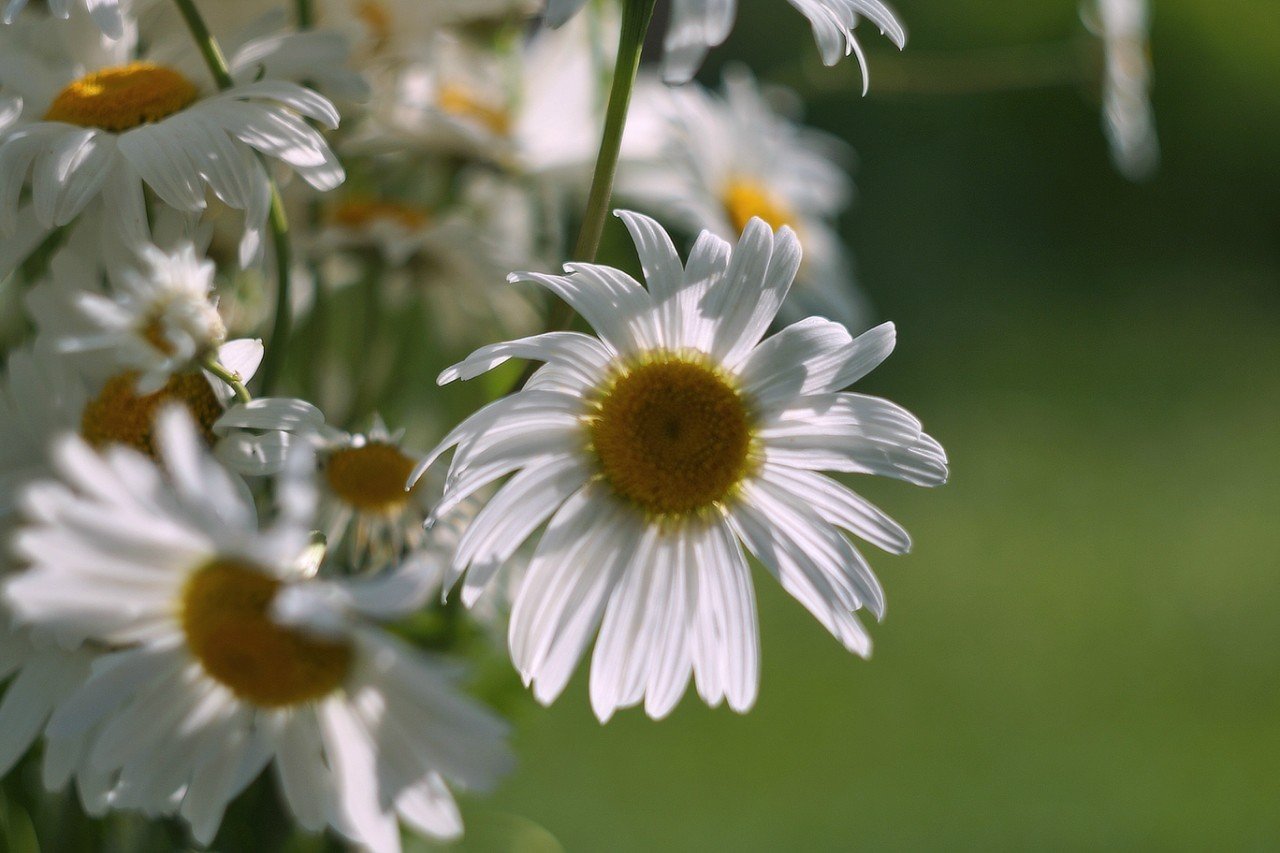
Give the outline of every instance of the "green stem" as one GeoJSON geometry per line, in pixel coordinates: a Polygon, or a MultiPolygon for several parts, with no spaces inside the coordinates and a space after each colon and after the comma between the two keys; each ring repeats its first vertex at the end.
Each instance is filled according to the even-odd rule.
{"type": "Polygon", "coordinates": [[[177,7],[196,43],[219,89],[224,90],[235,85],[223,52],[192,0],[174,0],[177,7]]]}
{"type": "MultiPolygon", "coordinates": [[[[269,180],[271,195],[271,205],[269,221],[276,261],[277,285],[275,312],[271,337],[260,373],[262,394],[269,395],[278,377],[281,368],[291,326],[290,287],[291,246],[288,231],[288,223],[281,197],[274,181],[269,180]]],[[[198,10],[193,0],[174,0],[219,89],[226,90],[235,84],[222,50],[198,10]]]]}
{"type": "Polygon", "coordinates": [[[292,317],[290,293],[291,287],[291,263],[292,253],[288,230],[288,222],[283,203],[277,187],[272,181],[269,221],[275,258],[277,286],[273,323],[268,347],[260,373],[261,379],[260,390],[263,395],[269,395],[274,387],[282,369],[292,325],[292,317]]]}
{"type": "MultiPolygon", "coordinates": [[[[617,53],[602,134],[583,219],[571,260],[589,263],[595,261],[609,211],[614,182],[616,177],[627,116],[645,39],[657,0],[625,0],[617,53]]],[[[560,303],[548,319],[548,331],[563,330],[572,323],[575,313],[569,303],[560,303]]],[[[521,388],[537,367],[531,362],[511,390],[521,388]]]]}
{"type": "Polygon", "coordinates": [[[309,29],[313,27],[315,22],[313,3],[309,0],[296,0],[295,6],[296,10],[296,22],[299,29],[309,29]]]}
{"type": "Polygon", "coordinates": [[[215,353],[210,353],[200,359],[201,367],[231,387],[238,401],[245,404],[251,402],[253,398],[245,386],[239,374],[229,370],[218,361],[215,353]]]}

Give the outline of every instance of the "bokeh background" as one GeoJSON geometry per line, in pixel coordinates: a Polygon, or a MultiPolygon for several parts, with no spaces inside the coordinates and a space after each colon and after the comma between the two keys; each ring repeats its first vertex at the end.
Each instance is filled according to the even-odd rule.
{"type": "MultiPolygon", "coordinates": [[[[796,87],[811,123],[849,141],[857,151],[858,202],[843,222],[863,283],[881,317],[898,322],[899,349],[865,386],[911,408],[951,452],[953,481],[937,491],[868,480],[857,485],[913,532],[916,551],[905,559],[871,554],[890,599],[870,662],[851,657],[762,572],[757,585],[763,646],[761,697],[749,716],[708,709],[691,696],[661,724],[633,709],[601,727],[589,711],[584,668],[554,708],[536,706],[497,654],[477,671],[476,689],[513,718],[520,768],[493,797],[464,799],[468,835],[457,851],[839,851],[861,849],[1280,849],[1280,84],[1280,4],[1275,0],[1154,0],[1155,105],[1165,160],[1154,180],[1135,186],[1114,172],[1100,125],[1096,46],[1082,26],[1075,0],[895,0],[912,36],[904,55],[867,32],[873,93],[861,99],[853,63],[823,70],[804,20],[780,0],[743,0],[737,29],[701,75],[714,85],[725,62],[745,61],[761,80],[796,87]]],[[[85,822],[71,799],[33,799],[35,765],[7,781],[1,846],[46,851],[184,849],[183,830],[119,817],[106,831],[85,822]]],[[[338,850],[333,840],[293,838],[262,784],[232,808],[216,850],[338,850]]],[[[405,412],[387,411],[393,424],[429,403],[440,423],[418,426],[424,440],[487,397],[481,382],[439,391],[424,382],[400,390],[405,412]]],[[[426,377],[455,354],[426,350],[405,373],[426,377]]],[[[616,229],[608,238],[617,262],[632,262],[616,229]]],[[[411,841],[413,853],[440,848],[411,841]]]]}
{"type": "Polygon", "coordinates": [[[493,799],[472,808],[473,841],[511,812],[540,824],[569,851],[943,849],[1275,849],[1280,846],[1280,64],[1280,8],[1274,0],[1154,0],[1154,100],[1165,159],[1154,181],[1133,186],[1112,170],[1099,124],[1097,89],[1084,83],[984,92],[1025,61],[1028,75],[1056,76],[1064,43],[1085,38],[1074,0],[896,0],[912,36],[904,55],[868,32],[873,94],[859,99],[854,74],[820,68],[804,20],[779,0],[745,0],[734,35],[702,77],[713,84],[723,61],[745,60],[761,79],[800,84],[809,122],[846,138],[858,151],[858,200],[846,223],[865,289],[899,329],[899,347],[869,386],[914,410],[952,455],[953,481],[937,491],[869,481],[863,490],[910,529],[917,545],[906,559],[872,554],[890,601],[870,662],[850,657],[766,576],[758,584],[764,659],[760,702],[745,718],[688,699],[662,724],[631,710],[601,728],[590,715],[583,674],[552,709],[517,703],[519,770],[493,799]]]}

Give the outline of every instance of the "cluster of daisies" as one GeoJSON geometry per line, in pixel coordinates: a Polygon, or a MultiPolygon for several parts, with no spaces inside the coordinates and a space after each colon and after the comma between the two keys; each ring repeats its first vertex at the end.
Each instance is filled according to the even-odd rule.
{"type": "MultiPolygon", "coordinates": [[[[898,555],[911,547],[906,531],[835,475],[872,474],[930,487],[947,480],[947,455],[910,412],[884,399],[848,391],[893,351],[893,324],[871,325],[834,224],[852,197],[842,143],[798,123],[792,100],[731,67],[715,91],[688,81],[735,24],[735,2],[673,2],[658,62],[632,82],[625,134],[618,129],[616,191],[641,277],[573,255],[570,238],[598,200],[604,156],[629,26],[648,26],[653,0],[302,0],[277,7],[269,0],[51,0],[9,0],[0,29],[0,448],[0,773],[38,762],[48,789],[72,788],[88,815],[122,811],[185,821],[196,843],[213,843],[229,804],[266,772],[299,829],[332,832],[369,851],[399,851],[403,830],[445,840],[463,832],[453,791],[486,791],[512,766],[504,720],[466,693],[466,670],[424,648],[408,625],[425,613],[464,613],[498,637],[537,701],[555,701],[590,648],[590,705],[601,720],[634,705],[661,719],[693,685],[704,702],[746,712],[758,694],[760,652],[752,558],[848,649],[866,657],[872,642],[859,612],[883,616],[885,593],[855,540],[898,555]],[[427,344],[441,353],[475,351],[438,375],[440,386],[493,372],[480,409],[453,426],[431,398],[406,403],[393,392],[428,384],[412,354],[427,344]],[[593,331],[548,327],[542,316],[568,310],[593,331]],[[385,406],[402,413],[406,433],[376,415],[385,406]]],[[[858,36],[870,27],[901,48],[906,31],[881,0],[787,0],[810,21],[824,63],[852,54],[867,72],[858,36]]]]}

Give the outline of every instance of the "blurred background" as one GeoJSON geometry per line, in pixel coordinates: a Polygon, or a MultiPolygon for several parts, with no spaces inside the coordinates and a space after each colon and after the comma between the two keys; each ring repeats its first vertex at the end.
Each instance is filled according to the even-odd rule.
{"type": "MultiPolygon", "coordinates": [[[[724,61],[744,60],[762,80],[799,84],[809,122],[847,139],[858,151],[858,198],[845,224],[863,284],[883,317],[898,322],[899,349],[868,385],[914,410],[952,455],[952,483],[932,492],[884,481],[857,484],[912,532],[916,549],[907,559],[871,554],[890,599],[870,662],[848,656],[777,584],[758,578],[764,668],[759,703],[748,717],[686,699],[669,720],[655,724],[633,709],[601,728],[589,712],[584,671],[552,709],[516,700],[518,770],[494,799],[475,803],[468,816],[471,847],[515,813],[543,827],[569,851],[1043,848],[1274,849],[1280,845],[1280,92],[1280,14],[1275,0],[1154,0],[1154,101],[1164,160],[1154,180],[1134,185],[1115,174],[1100,127],[1098,90],[1084,82],[1018,90],[1002,86],[1020,56],[1046,56],[1025,70],[1053,77],[1064,45],[1087,38],[1074,0],[896,0],[912,36],[905,54],[868,32],[872,94],[860,99],[853,65],[821,69],[804,20],[778,0],[745,0],[734,35],[701,76],[713,84],[724,61]]],[[[521,843],[543,850],[532,828],[521,843]]]]}

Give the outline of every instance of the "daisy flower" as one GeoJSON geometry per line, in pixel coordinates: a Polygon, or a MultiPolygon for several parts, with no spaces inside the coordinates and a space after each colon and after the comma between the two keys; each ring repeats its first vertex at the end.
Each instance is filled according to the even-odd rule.
{"type": "Polygon", "coordinates": [[[512,474],[469,526],[459,544],[454,567],[465,572],[463,603],[472,603],[520,544],[545,526],[512,611],[509,640],[513,661],[538,700],[549,703],[561,692],[591,636],[600,630],[591,665],[590,698],[600,720],[641,700],[656,719],[673,709],[692,675],[704,700],[745,712],[758,691],[758,643],[754,598],[743,545],[851,652],[869,655],[871,640],[854,612],[865,607],[879,619],[885,607],[880,584],[842,529],[896,554],[908,550],[904,529],[822,470],[874,474],[932,487],[946,481],[946,453],[911,414],[887,400],[841,391],[881,363],[894,346],[894,327],[887,323],[853,340],[842,325],[812,317],[764,339],[801,263],[796,234],[752,219],[735,247],[704,231],[683,265],[669,237],[654,220],[623,211],[641,259],[649,289],[618,270],[589,264],[567,264],[565,276],[519,273],[511,278],[540,285],[568,302],[599,334],[556,332],[485,347],[441,375],[441,383],[474,377],[515,356],[546,361],[522,390],[487,406],[456,427],[418,467],[419,473],[447,448],[457,447],[437,516],[486,485],[512,474]]]}
{"type": "Polygon", "coordinates": [[[840,160],[849,157],[845,146],[834,137],[793,123],[773,108],[747,71],[735,68],[725,74],[723,97],[718,97],[694,84],[676,90],[649,79],[638,88],[636,107],[653,121],[665,123],[663,153],[658,159],[626,162],[618,193],[660,214],[663,221],[674,222],[693,233],[706,229],[723,238],[735,241],[751,218],[758,217],[776,229],[786,225],[796,231],[805,246],[805,258],[784,313],[796,318],[818,313],[855,329],[865,328],[867,309],[853,279],[851,267],[833,221],[848,205],[853,186],[840,160]]]}
{"type": "MultiPolygon", "coordinates": [[[[94,23],[104,35],[112,39],[122,39],[125,34],[125,23],[119,0],[76,0],[75,5],[81,5],[88,12],[94,23]]],[[[27,4],[27,0],[8,0],[4,8],[2,19],[4,24],[13,24],[27,4]]],[[[73,0],[48,0],[47,7],[53,15],[66,21],[71,15],[73,0]]]]}
{"type": "MultiPolygon", "coordinates": [[[[82,408],[84,401],[81,387],[63,359],[42,349],[21,349],[10,355],[0,382],[0,577],[21,567],[12,558],[10,541],[19,520],[17,496],[26,485],[50,474],[47,449],[52,436],[82,408]]],[[[0,777],[6,774],[40,736],[55,706],[86,681],[94,654],[84,649],[69,649],[47,636],[34,636],[30,630],[14,625],[7,605],[0,601],[0,683],[6,682],[0,702],[0,777]]],[[[73,765],[83,749],[83,738],[50,740],[44,751],[44,781],[50,790],[61,789],[68,780],[73,765]]],[[[88,811],[98,812],[105,803],[105,791],[86,778],[81,780],[82,799],[88,811]]]]}
{"type": "Polygon", "coordinates": [[[1147,0],[1098,0],[1084,9],[1086,22],[1103,41],[1105,58],[1103,118],[1114,161],[1120,172],[1132,181],[1151,177],[1159,163],[1159,147],[1150,95],[1152,72],[1149,43],[1150,33],[1150,11],[1147,0]]]}
{"type": "Polygon", "coordinates": [[[488,786],[508,766],[503,723],[456,692],[442,667],[363,619],[366,588],[351,588],[346,609],[331,608],[323,629],[296,621],[341,585],[307,581],[297,561],[309,544],[312,501],[301,480],[282,486],[280,517],[261,529],[250,498],[202,447],[195,425],[182,413],[169,409],[160,420],[164,467],[121,447],[100,456],[74,436],[60,443],[56,456],[61,482],[39,482],[26,493],[29,522],[18,538],[17,549],[32,566],[7,584],[6,595],[20,620],[113,649],[98,659],[86,684],[58,706],[48,728],[55,737],[91,732],[82,771],[111,774],[114,807],[183,816],[200,845],[212,842],[227,804],[265,767],[273,766],[283,800],[302,828],[316,832],[327,826],[377,853],[400,850],[398,820],[435,839],[459,836],[462,823],[446,782],[467,788],[488,786]]]}
{"type": "Polygon", "coordinates": [[[245,212],[245,229],[240,248],[240,261],[245,266],[259,258],[270,204],[270,180],[261,155],[292,168],[317,191],[330,190],[342,181],[344,172],[321,135],[304,118],[335,129],[339,116],[332,104],[316,92],[286,80],[252,77],[261,64],[243,69],[236,85],[218,92],[205,72],[157,62],[136,49],[137,38],[127,36],[90,56],[71,51],[55,51],[51,57],[43,46],[41,24],[0,30],[0,50],[15,51],[17,60],[0,70],[0,91],[23,98],[23,118],[0,135],[0,234],[12,234],[19,220],[21,191],[30,175],[31,214],[47,230],[70,223],[94,200],[102,198],[123,240],[132,241],[145,232],[146,215],[143,187],[149,187],[166,206],[194,215],[206,209],[206,189],[228,206],[245,212]]]}
{"type": "Polygon", "coordinates": [[[215,265],[197,255],[194,245],[188,243],[169,253],[151,245],[140,248],[140,266],[120,268],[114,276],[110,295],[90,289],[60,288],[52,306],[42,306],[40,313],[49,320],[41,326],[57,348],[66,352],[92,352],[140,373],[138,388],[141,393],[151,393],[162,387],[172,374],[191,367],[206,356],[215,354],[226,339],[226,328],[219,314],[213,293],[215,265]]]}
{"type": "MultiPolygon", "coordinates": [[[[708,50],[723,43],[733,26],[737,11],[737,0],[672,0],[668,27],[664,38],[663,77],[668,83],[687,83],[699,69],[708,50]]],[[[867,76],[865,57],[854,31],[861,18],[868,18],[900,49],[906,45],[906,31],[893,12],[882,0],[786,0],[809,20],[824,63],[830,67],[846,56],[855,55],[863,73],[865,95],[867,76]]],[[[547,19],[551,26],[559,26],[583,8],[587,0],[548,0],[547,19]]]]}
{"type": "Polygon", "coordinates": [[[321,443],[319,452],[321,489],[320,527],[332,549],[346,538],[349,563],[358,570],[377,570],[400,561],[405,553],[418,547],[425,537],[421,521],[430,513],[429,490],[424,482],[406,491],[405,481],[421,459],[402,447],[403,429],[392,433],[380,417],[375,416],[371,429],[363,434],[341,434],[321,443]]]}

